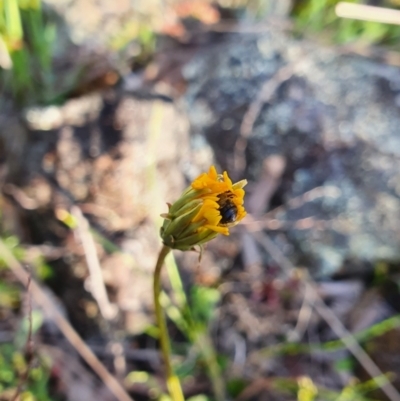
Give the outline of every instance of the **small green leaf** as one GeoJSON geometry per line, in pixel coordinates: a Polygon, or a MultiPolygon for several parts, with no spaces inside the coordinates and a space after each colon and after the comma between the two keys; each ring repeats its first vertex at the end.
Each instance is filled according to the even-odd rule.
{"type": "Polygon", "coordinates": [[[354,367],[354,361],[350,358],[346,358],[338,361],[334,364],[336,370],[340,372],[341,371],[349,372],[353,371],[354,367]]]}

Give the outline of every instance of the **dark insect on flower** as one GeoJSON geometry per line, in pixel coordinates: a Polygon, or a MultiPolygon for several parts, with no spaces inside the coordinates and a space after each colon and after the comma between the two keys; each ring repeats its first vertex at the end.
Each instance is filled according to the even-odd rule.
{"type": "Polygon", "coordinates": [[[232,192],[228,191],[219,195],[218,198],[219,211],[221,216],[220,225],[228,226],[236,221],[238,213],[238,209],[233,200],[234,196],[232,192]]]}

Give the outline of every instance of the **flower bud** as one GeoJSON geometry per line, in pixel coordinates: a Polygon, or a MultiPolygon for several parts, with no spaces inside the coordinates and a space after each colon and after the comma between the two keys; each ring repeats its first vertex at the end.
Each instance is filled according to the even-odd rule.
{"type": "Polygon", "coordinates": [[[227,173],[217,174],[215,167],[211,166],[209,172],[202,174],[194,180],[177,201],[170,205],[168,213],[161,215],[165,219],[160,232],[164,244],[174,249],[187,250],[191,249],[195,246],[204,244],[214,238],[219,234],[229,235],[229,228],[233,227],[247,215],[243,205],[244,192],[243,187],[248,183],[245,179],[233,185],[227,173]]]}

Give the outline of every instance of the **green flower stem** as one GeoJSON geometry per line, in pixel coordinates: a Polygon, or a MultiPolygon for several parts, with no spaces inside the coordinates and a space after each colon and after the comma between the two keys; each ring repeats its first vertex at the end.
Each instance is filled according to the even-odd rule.
{"type": "Polygon", "coordinates": [[[210,338],[206,331],[194,329],[195,342],[199,347],[208,371],[208,375],[211,382],[214,394],[217,401],[223,401],[226,399],[225,394],[225,388],[224,383],[221,376],[221,371],[220,367],[218,363],[216,354],[210,338]]]}
{"type": "Polygon", "coordinates": [[[161,283],[161,271],[165,258],[171,250],[171,248],[164,245],[160,252],[155,269],[154,275],[153,290],[156,320],[159,331],[159,338],[166,371],[167,384],[168,390],[173,401],[185,401],[179,379],[174,373],[171,365],[170,358],[171,350],[167,328],[165,317],[160,303],[161,283]]]}
{"type": "Polygon", "coordinates": [[[174,322],[181,331],[188,337],[190,341],[198,346],[204,362],[207,366],[207,372],[212,385],[214,394],[217,401],[223,401],[226,399],[225,394],[225,386],[221,374],[221,370],[217,360],[217,356],[210,337],[206,329],[200,325],[196,325],[186,297],[178,268],[173,258],[166,258],[166,264],[167,270],[178,309],[176,312],[180,314],[178,319],[172,314],[171,301],[166,301],[170,308],[165,308],[165,302],[163,304],[167,314],[174,322]]]}

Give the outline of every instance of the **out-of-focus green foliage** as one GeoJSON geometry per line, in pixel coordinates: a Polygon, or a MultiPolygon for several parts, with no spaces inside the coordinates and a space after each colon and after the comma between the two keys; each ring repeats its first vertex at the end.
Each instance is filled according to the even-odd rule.
{"type": "Polygon", "coordinates": [[[23,353],[16,349],[15,345],[9,344],[4,344],[0,346],[0,399],[13,399],[17,391],[20,393],[20,400],[39,401],[50,401],[53,399],[49,396],[48,389],[48,385],[49,369],[44,361],[42,361],[34,366],[29,366],[23,353]],[[26,373],[28,369],[28,374],[26,373]]]}
{"type": "MultiPolygon", "coordinates": [[[[16,236],[12,235],[6,235],[8,233],[0,232],[1,237],[4,243],[10,250],[18,260],[24,260],[26,256],[25,250],[23,248],[20,244],[19,240],[16,236]]],[[[29,260],[30,264],[33,268],[34,275],[43,280],[47,279],[51,277],[52,273],[51,267],[46,263],[42,255],[38,254],[33,260],[29,260]]],[[[3,260],[0,254],[0,272],[9,268],[3,260]]],[[[1,275],[0,278],[1,281],[1,275]]]]}
{"type": "MultiPolygon", "coordinates": [[[[292,15],[295,21],[296,29],[297,33],[319,33],[326,34],[327,39],[332,39],[336,42],[341,44],[356,41],[360,41],[366,44],[377,44],[396,45],[400,36],[400,26],[352,19],[338,18],[335,13],[335,7],[339,2],[339,0],[295,0],[292,15]]],[[[399,4],[392,2],[387,2],[381,1],[379,5],[385,7],[398,8],[399,4]]],[[[366,4],[366,1],[354,0],[347,0],[348,2],[355,3],[366,4]]]]}
{"type": "MultiPolygon", "coordinates": [[[[279,355],[294,355],[302,353],[307,353],[317,351],[333,352],[346,347],[341,339],[337,339],[320,344],[306,344],[286,342],[262,349],[258,352],[266,357],[271,357],[279,355]]],[[[354,337],[360,342],[366,342],[383,335],[394,329],[398,329],[400,326],[400,315],[395,315],[356,333],[354,337]]]]}
{"type": "Polygon", "coordinates": [[[237,398],[242,391],[246,388],[247,384],[246,380],[244,378],[238,377],[237,378],[233,378],[227,381],[226,385],[227,389],[227,393],[233,398],[237,398]]]}
{"type": "Polygon", "coordinates": [[[20,296],[19,289],[14,285],[5,282],[0,279],[0,308],[14,309],[15,308],[19,305],[20,301],[20,296]]]}
{"type": "Polygon", "coordinates": [[[372,401],[372,399],[368,397],[368,393],[378,388],[380,382],[386,381],[385,377],[377,377],[378,383],[373,379],[361,383],[356,380],[352,380],[341,392],[331,390],[321,387],[313,387],[314,393],[310,390],[314,385],[311,379],[307,377],[301,377],[296,380],[284,378],[274,378],[271,382],[272,387],[285,394],[291,395],[294,399],[295,396],[299,401],[331,401],[350,401],[354,400],[361,401],[372,401]],[[305,384],[308,389],[308,392],[300,392],[304,390],[305,384]]]}
{"type": "Polygon", "coordinates": [[[150,22],[135,20],[131,20],[122,26],[118,34],[110,40],[109,45],[112,50],[121,53],[124,59],[125,59],[132,64],[134,68],[138,67],[139,68],[143,67],[150,60],[156,49],[156,33],[150,22]]]}
{"type": "Polygon", "coordinates": [[[1,0],[0,5],[0,92],[10,97],[17,105],[24,106],[55,103],[60,102],[63,98],[63,93],[69,89],[78,78],[79,68],[72,72],[66,73],[60,78],[55,72],[53,64],[53,57],[57,36],[56,22],[46,21],[40,0],[1,0]]]}
{"type": "MultiPolygon", "coordinates": [[[[12,335],[12,339],[0,345],[0,399],[13,399],[18,390],[21,400],[32,401],[51,401],[48,391],[49,365],[42,357],[36,354],[36,347],[32,350],[35,355],[26,356],[25,351],[32,335],[40,328],[43,322],[43,317],[40,311],[31,309],[28,305],[26,316],[21,320],[19,315],[21,308],[23,294],[20,287],[15,284],[5,261],[0,256],[0,319],[12,322],[18,329],[12,335]],[[30,358],[34,358],[33,362],[29,362],[30,358]]],[[[18,260],[24,260],[26,253],[20,244],[17,237],[0,232],[2,241],[18,260]]],[[[49,268],[44,262],[43,257],[37,257],[33,262],[33,270],[38,277],[45,278],[49,273],[49,268]]]]}
{"type": "Polygon", "coordinates": [[[192,317],[196,320],[197,324],[203,324],[207,327],[214,313],[216,303],[220,300],[220,293],[216,289],[200,286],[193,286],[191,293],[192,309],[192,317]]]}

